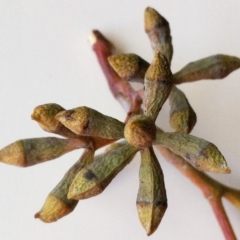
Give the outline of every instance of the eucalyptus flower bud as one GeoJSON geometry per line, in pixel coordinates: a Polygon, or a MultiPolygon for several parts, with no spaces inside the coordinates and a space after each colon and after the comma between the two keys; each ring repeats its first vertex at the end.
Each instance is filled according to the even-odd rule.
{"type": "Polygon", "coordinates": [[[33,112],[31,116],[33,120],[37,121],[41,128],[46,131],[51,133],[55,133],[65,137],[73,138],[80,137],[74,133],[67,128],[61,123],[57,120],[55,118],[56,114],[60,112],[65,110],[64,108],[57,104],[53,103],[48,103],[50,104],[44,104],[36,107],[33,112]]]}
{"type": "Polygon", "coordinates": [[[50,160],[57,158],[64,154],[76,149],[81,148],[85,146],[85,142],[83,142],[77,139],[63,139],[52,137],[47,137],[45,138],[36,138],[19,140],[11,144],[0,150],[0,161],[9,164],[22,167],[26,167],[30,166],[50,160]]]}
{"type": "Polygon", "coordinates": [[[111,117],[104,115],[97,111],[93,109],[86,107],[80,107],[70,110],[62,111],[56,115],[56,119],[76,134],[86,136],[99,137],[111,139],[116,139],[123,138],[124,123],[121,122],[111,117]]]}
{"type": "Polygon", "coordinates": [[[69,189],[68,198],[72,199],[76,199],[76,200],[89,198],[97,195],[101,193],[109,184],[116,175],[130,162],[138,150],[134,147],[126,143],[125,144],[115,149],[109,151],[103,155],[95,157],[94,162],[88,166],[84,167],[77,175],[73,181],[69,189]]]}
{"type": "Polygon", "coordinates": [[[240,68],[240,59],[237,57],[220,54],[210,56],[188,64],[179,71],[178,72],[174,74],[174,83],[176,84],[180,84],[186,82],[191,82],[204,79],[221,79],[225,77],[232,72],[237,69],[240,68]]]}
{"type": "Polygon", "coordinates": [[[139,218],[148,235],[151,235],[157,228],[167,208],[167,200],[165,187],[163,173],[161,169],[160,165],[152,148],[146,148],[141,151],[141,163],[139,177],[139,187],[137,199],[137,207],[139,218]]]}
{"type": "Polygon", "coordinates": [[[144,94],[144,110],[145,115],[152,117],[155,120],[159,113],[163,105],[167,99],[171,91],[173,83],[172,79],[172,75],[169,64],[165,56],[160,53],[161,52],[156,52],[153,60],[145,75],[144,84],[145,89],[144,94]]]}
{"type": "Polygon", "coordinates": [[[169,133],[165,133],[157,131],[155,144],[159,144],[166,147],[176,154],[182,157],[192,165],[196,168],[201,171],[206,171],[220,173],[230,173],[231,171],[227,165],[226,160],[215,145],[203,139],[193,136],[181,132],[169,133]]]}
{"type": "Polygon", "coordinates": [[[35,218],[39,218],[43,221],[48,223],[56,221],[61,218],[72,212],[75,208],[78,203],[78,201],[77,200],[69,199],[67,197],[69,187],[71,184],[77,173],[85,166],[89,165],[93,161],[94,157],[94,151],[86,149],[81,157],[67,172],[64,176],[63,178],[58,184],[49,194],[46,199],[44,204],[40,211],[35,214],[35,218]]]}
{"type": "Polygon", "coordinates": [[[170,124],[172,128],[176,131],[182,131],[180,132],[190,133],[194,126],[195,126],[197,119],[197,117],[193,109],[189,103],[184,93],[179,89],[175,86],[173,86],[172,90],[169,96],[170,110],[170,124]]]}
{"type": "Polygon", "coordinates": [[[147,147],[152,145],[153,140],[155,140],[156,134],[156,127],[152,119],[149,117],[142,115],[135,115],[128,120],[125,126],[124,133],[125,138],[131,145],[136,147],[138,148],[142,148],[147,147]]]}
{"type": "Polygon", "coordinates": [[[137,55],[135,54],[120,54],[116,55],[113,55],[107,58],[109,62],[112,67],[123,80],[143,83],[145,73],[149,67],[149,63],[137,55]]]}
{"type": "Polygon", "coordinates": [[[54,117],[60,112],[64,111],[65,109],[57,104],[51,103],[47,104],[41,105],[35,108],[33,113],[32,115],[32,119],[36,120],[39,124],[44,130],[49,132],[54,133],[70,138],[77,138],[81,141],[86,142],[86,146],[89,145],[94,148],[97,149],[108,144],[112,142],[114,140],[97,137],[79,136],[79,135],[73,132],[66,127],[54,117]]]}
{"type": "Polygon", "coordinates": [[[145,11],[144,19],[145,29],[146,33],[147,33],[151,43],[154,52],[159,51],[164,55],[165,55],[169,62],[170,63],[172,58],[173,50],[172,42],[172,38],[170,34],[170,29],[168,21],[162,16],[154,9],[149,7],[147,7],[145,11]]]}

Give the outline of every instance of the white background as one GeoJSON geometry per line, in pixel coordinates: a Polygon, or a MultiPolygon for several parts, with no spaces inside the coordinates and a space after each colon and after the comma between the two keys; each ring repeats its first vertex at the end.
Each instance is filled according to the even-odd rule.
{"type": "MultiPolygon", "coordinates": [[[[92,29],[99,29],[112,41],[120,52],[134,52],[151,62],[152,51],[147,37],[143,29],[143,11],[148,6],[154,7],[170,22],[174,48],[172,71],[175,72],[189,62],[218,53],[240,56],[240,0],[188,1],[179,0],[131,1],[127,0],[115,1],[109,0],[99,1],[89,0],[85,1],[41,0],[0,0],[0,70],[1,74],[0,105],[0,148],[22,138],[40,137],[52,135],[43,131],[30,117],[35,106],[45,103],[55,102],[68,109],[84,105],[91,107],[105,114],[124,120],[125,112],[113,98],[109,91],[103,75],[87,39],[92,29]]],[[[80,239],[89,240],[102,239],[113,240],[176,239],[224,239],[210,206],[200,190],[168,163],[158,153],[158,157],[164,172],[169,206],[157,231],[148,238],[138,219],[135,203],[138,187],[139,155],[119,174],[102,194],[92,199],[81,201],[73,213],[55,223],[47,224],[33,218],[34,214],[39,210],[48,194],[59,181],[67,170],[80,157],[81,149],[50,162],[25,169],[0,164],[0,238],[4,240],[27,239],[43,240],[60,239],[80,239]]],[[[225,184],[240,188],[240,93],[240,69],[230,75],[225,80],[215,81],[205,81],[181,85],[198,116],[198,122],[192,134],[210,141],[217,145],[227,160],[232,171],[231,175],[222,175],[210,174],[216,179],[225,184]]],[[[240,212],[226,201],[223,201],[237,236],[240,237],[240,212]]],[[[169,106],[166,102],[157,123],[166,130],[171,131],[168,122],[169,106]]]]}

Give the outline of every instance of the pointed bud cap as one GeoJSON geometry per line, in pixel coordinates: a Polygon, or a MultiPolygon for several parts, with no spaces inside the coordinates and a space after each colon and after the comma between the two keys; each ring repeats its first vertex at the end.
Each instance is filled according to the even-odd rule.
{"type": "Polygon", "coordinates": [[[165,55],[169,62],[170,64],[172,58],[173,52],[172,39],[170,31],[170,27],[168,21],[155,10],[155,9],[148,7],[145,11],[144,21],[145,27],[145,31],[147,34],[150,40],[151,45],[154,52],[159,51],[160,51],[165,55]]]}
{"type": "Polygon", "coordinates": [[[35,214],[35,218],[38,218],[44,222],[48,223],[57,221],[59,219],[70,213],[73,209],[70,207],[63,201],[57,197],[51,194],[49,194],[43,206],[40,211],[35,214]]]}
{"type": "Polygon", "coordinates": [[[78,201],[68,199],[67,196],[69,187],[77,174],[83,167],[88,165],[93,162],[94,155],[94,151],[86,148],[79,160],[67,171],[62,179],[57,185],[50,193],[47,197],[43,206],[40,211],[36,213],[35,217],[40,219],[45,222],[51,222],[56,221],[61,218],[73,211],[78,203],[78,201]]]}
{"type": "Polygon", "coordinates": [[[143,83],[144,79],[145,72],[146,72],[149,66],[149,63],[148,63],[136,54],[119,54],[117,55],[113,55],[109,57],[108,56],[108,60],[113,69],[114,69],[121,78],[127,81],[132,81],[139,82],[143,83]]]}
{"type": "Polygon", "coordinates": [[[170,112],[170,124],[173,129],[178,132],[190,133],[193,128],[196,124],[197,118],[196,114],[191,106],[188,101],[184,93],[179,89],[175,86],[173,86],[172,90],[169,96],[170,112]]]}
{"type": "Polygon", "coordinates": [[[154,9],[150,7],[148,7],[145,9],[144,18],[144,23],[145,31],[147,32],[152,30],[162,24],[163,19],[161,15],[154,9]]]}
{"type": "Polygon", "coordinates": [[[167,82],[171,83],[172,81],[172,74],[170,68],[169,63],[166,57],[159,51],[158,50],[155,54],[153,59],[145,75],[146,80],[159,81],[167,82]]]}
{"type": "Polygon", "coordinates": [[[65,110],[64,108],[57,104],[53,103],[48,103],[50,104],[44,104],[36,107],[33,112],[31,116],[33,120],[37,121],[41,128],[46,131],[52,133],[58,134],[65,137],[69,138],[73,138],[80,137],[68,129],[61,123],[57,120],[56,121],[55,116],[60,112],[65,110]]]}
{"type": "Polygon", "coordinates": [[[62,125],[60,122],[55,119],[55,115],[60,112],[66,109],[57,104],[53,103],[48,103],[50,104],[46,104],[38,106],[35,108],[31,116],[33,120],[37,121],[39,124],[45,131],[55,133],[53,132],[57,132],[57,131],[62,125]]]}
{"type": "Polygon", "coordinates": [[[155,140],[156,134],[156,127],[152,119],[146,116],[142,115],[135,115],[129,119],[125,126],[124,133],[125,138],[131,145],[136,147],[138,148],[142,148],[147,147],[152,145],[153,140],[155,140]]]}

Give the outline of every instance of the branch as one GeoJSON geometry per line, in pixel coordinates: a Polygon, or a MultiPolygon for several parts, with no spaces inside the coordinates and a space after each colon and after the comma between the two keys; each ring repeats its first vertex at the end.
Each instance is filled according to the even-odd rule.
{"type": "Polygon", "coordinates": [[[225,197],[234,205],[239,209],[240,199],[240,191],[231,189],[224,185],[211,178],[204,173],[199,171],[186,162],[183,158],[175,154],[166,148],[159,145],[155,147],[157,147],[167,161],[175,167],[185,176],[191,181],[198,187],[200,188],[204,195],[211,205],[218,222],[221,227],[226,239],[236,239],[235,235],[232,228],[227,215],[222,205],[221,198],[225,197]],[[234,198],[234,200],[230,201],[231,198],[234,198]],[[238,197],[237,195],[238,192],[238,197]]]}
{"type": "MultiPolygon", "coordinates": [[[[228,218],[222,205],[221,198],[224,197],[230,201],[236,208],[240,210],[240,190],[230,188],[222,184],[211,178],[204,173],[199,171],[194,168],[183,159],[166,148],[162,146],[156,146],[160,151],[168,162],[178,169],[181,173],[192,181],[196,186],[200,188],[204,195],[209,201],[211,205],[216,217],[226,239],[231,240],[237,239],[234,233],[228,218]]],[[[108,63],[107,57],[112,54],[112,44],[107,40],[103,36],[100,32],[94,30],[93,35],[95,40],[91,42],[99,62],[107,79],[110,89],[117,100],[122,104],[122,100],[117,96],[122,96],[125,102],[132,107],[130,107],[132,113],[137,113],[141,112],[141,92],[135,92],[131,87],[129,83],[122,81],[120,77],[115,73],[108,63]]],[[[125,110],[130,108],[125,105],[125,110]]]]}
{"type": "Polygon", "coordinates": [[[112,44],[98,31],[94,30],[89,38],[90,43],[97,56],[100,65],[107,79],[108,84],[111,91],[114,96],[128,113],[129,117],[133,113],[138,114],[141,110],[141,103],[142,101],[138,94],[136,93],[128,82],[122,80],[112,68],[108,62],[107,58],[113,54],[114,48],[112,44]]]}

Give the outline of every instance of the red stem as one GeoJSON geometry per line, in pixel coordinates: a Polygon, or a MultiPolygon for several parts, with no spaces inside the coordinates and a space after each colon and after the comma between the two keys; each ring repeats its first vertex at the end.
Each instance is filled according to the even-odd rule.
{"type": "Polygon", "coordinates": [[[188,178],[197,186],[201,189],[204,195],[209,201],[215,214],[215,215],[224,235],[227,240],[232,240],[236,239],[234,232],[224,209],[221,201],[221,197],[224,196],[225,190],[227,193],[227,187],[219,183],[202,172],[201,172],[194,168],[189,164],[181,157],[173,153],[165,147],[161,146],[157,146],[157,147],[168,162],[169,162],[174,166],[184,175],[188,178]]]}
{"type": "MultiPolygon", "coordinates": [[[[235,235],[232,228],[221,201],[221,197],[225,197],[233,204],[238,208],[240,207],[240,191],[238,190],[229,188],[216,181],[205,174],[201,172],[194,168],[183,159],[166,148],[162,146],[156,146],[160,151],[168,162],[169,162],[174,166],[184,175],[188,178],[197,186],[201,189],[204,195],[209,201],[225,237],[228,240],[232,240],[237,239],[235,235]]],[[[114,71],[109,64],[107,59],[112,53],[113,47],[111,43],[98,31],[94,31],[93,34],[96,40],[93,44],[93,48],[97,56],[99,62],[107,79],[110,89],[117,100],[122,104],[122,102],[119,96],[126,100],[128,105],[130,105],[130,112],[138,114],[141,112],[141,107],[142,91],[137,92],[132,89],[129,83],[122,80],[114,71]]],[[[129,112],[129,107],[123,106],[129,112]]],[[[128,114],[128,118],[130,114],[128,114]]]]}
{"type": "Polygon", "coordinates": [[[222,204],[221,200],[217,197],[216,197],[213,196],[208,199],[211,205],[215,215],[218,222],[221,227],[223,233],[226,239],[227,240],[235,240],[237,239],[229,221],[228,217],[226,213],[222,204]]]}
{"type": "Polygon", "coordinates": [[[137,115],[140,111],[140,108],[142,100],[136,92],[131,86],[128,82],[122,80],[112,68],[108,62],[108,57],[112,55],[113,55],[114,48],[112,44],[98,31],[94,29],[92,37],[94,39],[92,45],[93,49],[95,52],[100,65],[107,79],[108,84],[111,91],[114,96],[121,104],[124,108],[129,114],[130,116],[133,112],[137,115]],[[130,109],[129,107],[130,104],[130,109]]]}

